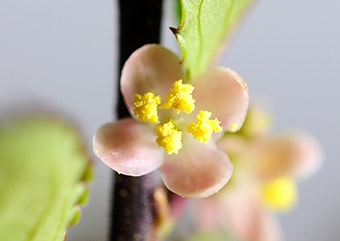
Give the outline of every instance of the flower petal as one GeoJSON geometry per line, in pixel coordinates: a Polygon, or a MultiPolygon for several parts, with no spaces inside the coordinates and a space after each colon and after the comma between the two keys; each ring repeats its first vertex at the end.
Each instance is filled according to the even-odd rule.
{"type": "Polygon", "coordinates": [[[220,217],[223,215],[225,227],[240,240],[255,241],[266,241],[281,240],[281,233],[276,219],[262,207],[255,197],[253,190],[242,189],[240,186],[241,189],[228,193],[224,199],[218,200],[224,202],[219,204],[220,208],[220,217]]]}
{"type": "Polygon", "coordinates": [[[321,164],[322,156],[320,147],[316,140],[306,134],[297,132],[296,133],[283,135],[273,140],[269,139],[260,148],[257,157],[257,162],[254,163],[256,174],[263,179],[274,178],[281,176],[291,175],[299,177],[308,177],[317,171],[321,164]]]}
{"type": "Polygon", "coordinates": [[[133,115],[133,110],[134,96],[136,93],[140,94],[144,94],[151,91],[154,91],[156,95],[160,95],[164,99],[165,99],[173,83],[178,80],[183,78],[183,69],[179,58],[174,53],[160,45],[154,44],[148,44],[136,50],[129,58],[123,67],[121,79],[121,89],[127,106],[131,114],[133,115]]]}
{"type": "Polygon", "coordinates": [[[280,231],[275,219],[265,210],[257,200],[256,196],[256,192],[253,186],[249,187],[240,186],[234,187],[224,189],[217,195],[204,199],[198,200],[193,215],[193,219],[196,223],[196,228],[200,230],[205,230],[211,232],[216,232],[219,230],[225,230],[238,240],[257,241],[267,241],[280,240],[280,231]]]}
{"type": "Polygon", "coordinates": [[[193,93],[194,98],[196,101],[196,110],[206,110],[212,112],[220,121],[225,130],[231,131],[235,131],[239,130],[246,116],[249,102],[249,98],[247,85],[241,77],[235,72],[229,69],[220,67],[214,67],[194,80],[195,89],[193,93]]]}
{"type": "Polygon", "coordinates": [[[185,143],[183,143],[184,148],[176,155],[170,155],[166,157],[166,161],[161,168],[162,177],[165,185],[172,191],[183,197],[207,197],[219,191],[229,180],[232,174],[233,167],[228,157],[221,151],[217,149],[213,142],[211,142],[204,144],[198,142],[188,135],[183,135],[185,143]]]}
{"type": "Polygon", "coordinates": [[[155,142],[155,137],[149,125],[138,122],[131,118],[126,118],[114,123],[108,123],[100,127],[93,139],[93,149],[95,154],[108,166],[119,173],[132,176],[140,176],[151,172],[156,169],[162,164],[163,156],[163,152],[159,146],[155,142]]]}

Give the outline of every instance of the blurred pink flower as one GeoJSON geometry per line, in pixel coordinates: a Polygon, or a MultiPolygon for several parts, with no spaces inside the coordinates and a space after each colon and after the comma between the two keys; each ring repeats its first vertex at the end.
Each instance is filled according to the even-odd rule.
{"type": "Polygon", "coordinates": [[[232,165],[226,153],[218,149],[215,142],[220,135],[212,132],[218,132],[220,127],[225,131],[235,131],[240,128],[244,120],[248,106],[248,93],[247,86],[240,76],[228,68],[212,67],[202,75],[190,80],[186,80],[180,59],[173,53],[160,45],[150,44],[142,47],[135,51],[126,62],[122,70],[121,83],[121,90],[128,109],[132,117],[119,120],[115,122],[106,124],[99,128],[93,140],[94,153],[108,166],[119,173],[134,176],[140,176],[160,168],[161,176],[166,186],[171,190],[181,196],[190,197],[204,197],[215,193],[223,187],[230,179],[232,172],[232,165]],[[184,90],[175,97],[168,95],[178,87],[184,90]],[[206,135],[201,135],[205,133],[208,128],[210,132],[206,135]],[[211,114],[215,119],[209,120],[211,114]],[[177,103],[178,99],[185,102],[177,103]],[[200,123],[201,116],[204,124],[200,123]],[[160,103],[166,99],[167,103],[160,103]]]}
{"type": "Polygon", "coordinates": [[[306,133],[296,132],[275,136],[269,134],[269,126],[268,115],[258,109],[250,108],[244,125],[239,132],[225,135],[219,142],[218,146],[230,155],[234,165],[234,174],[229,184],[217,194],[206,199],[197,201],[194,211],[199,230],[205,229],[214,232],[221,229],[226,231],[238,240],[247,241],[277,241],[281,239],[281,232],[273,212],[290,210],[296,202],[296,191],[295,183],[297,179],[309,177],[317,171],[321,163],[321,150],[317,141],[306,133]]]}

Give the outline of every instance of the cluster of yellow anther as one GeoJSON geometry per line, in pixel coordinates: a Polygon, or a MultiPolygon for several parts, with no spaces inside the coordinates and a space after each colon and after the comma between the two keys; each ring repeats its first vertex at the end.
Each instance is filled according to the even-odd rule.
{"type": "Polygon", "coordinates": [[[156,141],[160,147],[161,146],[166,150],[168,154],[172,154],[173,153],[177,154],[178,152],[182,147],[182,132],[177,129],[173,122],[173,120],[170,120],[170,121],[162,125],[155,128],[156,131],[158,136],[156,140],[156,141]]]}
{"type": "Polygon", "coordinates": [[[178,112],[183,111],[187,113],[191,113],[194,109],[195,105],[194,106],[195,101],[192,96],[192,93],[195,87],[190,84],[182,84],[182,80],[177,80],[179,81],[176,81],[171,89],[166,101],[161,107],[161,108],[168,109],[172,108],[178,112]]]}
{"type": "Polygon", "coordinates": [[[155,124],[159,123],[158,116],[157,112],[158,106],[161,102],[161,98],[160,96],[156,96],[153,92],[149,92],[143,95],[137,94],[135,94],[134,99],[134,113],[141,121],[146,122],[153,124],[155,124]]]}
{"type": "Polygon", "coordinates": [[[294,205],[296,201],[297,192],[295,183],[291,178],[287,177],[282,177],[274,180],[270,182],[263,187],[262,194],[262,198],[265,205],[269,208],[278,211],[287,211],[291,209],[294,205]]]}
{"type": "Polygon", "coordinates": [[[223,130],[218,119],[216,117],[214,120],[210,120],[212,113],[207,111],[200,111],[198,115],[197,116],[197,122],[191,123],[188,127],[188,132],[192,134],[199,142],[202,142],[207,143],[210,139],[212,136],[212,132],[217,133],[223,130]]]}
{"type": "MultiPolygon", "coordinates": [[[[191,84],[183,84],[181,79],[174,83],[166,100],[163,104],[161,104],[162,100],[160,96],[156,96],[154,92],[149,92],[143,95],[135,94],[134,99],[134,113],[141,121],[157,125],[155,128],[157,135],[156,141],[158,145],[164,148],[168,154],[177,153],[182,147],[182,132],[179,127],[179,125],[173,118],[164,123],[159,125],[158,110],[161,109],[174,109],[178,114],[181,110],[188,114],[192,113],[195,108],[195,101],[192,95],[194,88],[191,84]]],[[[199,142],[207,143],[211,137],[212,133],[216,133],[222,131],[222,127],[220,126],[220,122],[216,119],[210,120],[212,113],[207,111],[200,111],[197,117],[197,122],[192,123],[187,126],[187,131],[193,135],[199,142]]]]}

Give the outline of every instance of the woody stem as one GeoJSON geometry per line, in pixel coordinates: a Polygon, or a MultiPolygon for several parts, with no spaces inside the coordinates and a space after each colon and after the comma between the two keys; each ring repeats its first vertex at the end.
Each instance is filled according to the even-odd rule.
{"type": "MultiPolygon", "coordinates": [[[[150,233],[152,229],[155,217],[152,202],[152,196],[156,185],[154,178],[153,173],[139,177],[132,177],[119,174],[113,172],[113,183],[112,198],[111,221],[109,233],[109,240],[116,241],[147,241],[150,237],[150,233]]],[[[119,70],[121,70],[125,62],[132,52],[147,43],[158,43],[160,40],[160,29],[162,13],[162,0],[118,0],[119,14],[119,70]]],[[[120,84],[117,80],[118,88],[118,104],[117,108],[118,118],[128,117],[129,113],[123,99],[120,89],[120,84]]]]}

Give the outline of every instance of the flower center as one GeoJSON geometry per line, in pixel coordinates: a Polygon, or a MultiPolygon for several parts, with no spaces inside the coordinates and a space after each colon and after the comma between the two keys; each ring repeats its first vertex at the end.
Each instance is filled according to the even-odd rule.
{"type": "MultiPolygon", "coordinates": [[[[163,147],[168,154],[177,154],[182,147],[182,131],[176,124],[176,118],[172,118],[164,123],[160,123],[158,116],[158,110],[160,109],[175,110],[177,114],[182,111],[189,115],[192,113],[195,108],[195,100],[191,94],[194,90],[194,86],[190,84],[183,84],[181,79],[173,83],[173,85],[165,102],[161,105],[162,100],[160,96],[155,95],[155,93],[151,91],[143,95],[135,94],[134,99],[134,107],[133,111],[140,121],[146,122],[151,124],[156,125],[155,130],[157,134],[156,142],[159,146],[163,147]]],[[[197,117],[197,121],[187,125],[186,131],[192,134],[197,141],[207,143],[211,138],[213,133],[222,132],[222,128],[220,122],[217,118],[211,120],[212,113],[208,111],[200,111],[197,117]]]]}

